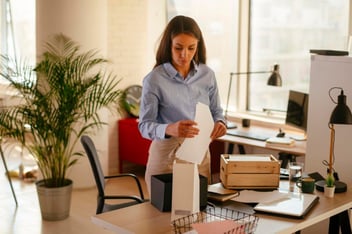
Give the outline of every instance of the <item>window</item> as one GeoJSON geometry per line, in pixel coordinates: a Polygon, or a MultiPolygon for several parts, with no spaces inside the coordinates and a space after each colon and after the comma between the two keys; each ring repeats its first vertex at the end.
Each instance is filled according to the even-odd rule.
{"type": "MultiPolygon", "coordinates": [[[[349,36],[348,28],[349,16],[349,0],[342,0],[338,1],[332,0],[312,0],[308,1],[302,0],[252,0],[250,6],[249,67],[251,71],[266,70],[275,63],[279,63],[283,83],[283,87],[277,87],[267,86],[265,77],[250,76],[248,80],[247,110],[253,113],[264,114],[263,108],[286,111],[288,99],[288,94],[290,89],[298,91],[309,92],[310,58],[309,49],[327,49],[346,50],[349,36]]],[[[270,113],[275,115],[275,110],[270,113]]]]}
{"type": "Polygon", "coordinates": [[[283,81],[283,87],[266,86],[267,79],[270,74],[258,74],[234,76],[230,94],[229,111],[230,115],[242,112],[265,117],[277,117],[282,120],[285,116],[290,89],[303,92],[309,92],[310,54],[309,49],[327,49],[346,50],[349,36],[348,26],[349,18],[350,0],[313,0],[309,1],[301,0],[292,1],[288,0],[246,0],[232,1],[224,0],[220,1],[204,0],[168,0],[168,13],[169,19],[178,13],[190,16],[196,19],[202,29],[207,46],[208,54],[208,65],[216,72],[222,102],[225,109],[230,72],[269,71],[275,63],[280,64],[280,71],[283,81]],[[263,108],[271,110],[264,112],[263,108]]]}
{"type": "Polygon", "coordinates": [[[0,30],[0,38],[1,46],[0,50],[1,54],[6,55],[13,59],[21,59],[34,66],[36,57],[35,54],[35,0],[0,0],[0,5],[1,9],[0,16],[1,25],[0,30]]]}

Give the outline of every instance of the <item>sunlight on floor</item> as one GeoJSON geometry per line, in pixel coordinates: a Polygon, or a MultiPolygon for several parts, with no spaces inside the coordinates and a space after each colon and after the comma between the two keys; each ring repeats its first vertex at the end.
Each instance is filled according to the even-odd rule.
{"type": "MultiPolygon", "coordinates": [[[[95,188],[85,189],[74,189],[72,195],[70,216],[66,219],[61,221],[42,221],[35,185],[33,182],[26,182],[17,178],[12,178],[13,185],[19,206],[17,208],[10,188],[10,185],[5,174],[5,168],[1,162],[0,171],[0,208],[0,234],[63,234],[61,233],[69,234],[85,233],[86,234],[103,234],[112,232],[102,229],[91,222],[90,217],[95,214],[96,206],[96,198],[97,192],[95,188]]],[[[20,154],[12,152],[21,151],[12,151],[11,157],[6,157],[7,166],[9,170],[17,170],[21,162],[21,158],[20,154]]],[[[116,184],[109,181],[108,184],[109,191],[113,192],[118,190],[124,192],[128,192],[132,189],[125,183],[116,184]]],[[[24,158],[23,162],[26,170],[31,170],[36,164],[29,158],[24,158]]],[[[140,176],[145,190],[145,186],[143,178],[144,170],[138,167],[137,172],[140,176]]],[[[133,168],[135,168],[130,166],[126,171],[130,170],[134,174],[133,168]]]]}

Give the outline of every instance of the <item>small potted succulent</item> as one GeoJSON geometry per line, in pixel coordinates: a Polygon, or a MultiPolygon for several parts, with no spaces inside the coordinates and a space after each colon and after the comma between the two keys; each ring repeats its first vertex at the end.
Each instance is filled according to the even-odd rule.
{"type": "Polygon", "coordinates": [[[327,197],[332,197],[334,196],[335,188],[335,179],[332,173],[328,173],[327,178],[326,176],[325,182],[326,182],[324,186],[324,195],[327,197]]]}

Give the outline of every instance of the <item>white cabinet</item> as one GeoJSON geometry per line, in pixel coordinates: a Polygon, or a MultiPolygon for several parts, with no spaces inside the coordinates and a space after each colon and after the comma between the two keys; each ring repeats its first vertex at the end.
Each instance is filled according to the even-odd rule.
{"type": "MultiPolygon", "coordinates": [[[[342,56],[328,56],[312,55],[311,60],[311,70],[309,99],[308,126],[307,132],[308,136],[307,145],[307,151],[305,161],[305,167],[306,171],[311,172],[317,171],[325,177],[327,166],[324,166],[322,162],[324,160],[329,161],[330,137],[330,131],[328,124],[331,113],[336,104],[332,102],[329,96],[329,89],[332,87],[342,87],[347,98],[347,105],[352,109],[352,57],[342,56]]],[[[340,180],[348,184],[352,184],[352,125],[335,125],[335,162],[333,167],[339,174],[340,180]]],[[[332,94],[334,100],[337,101],[337,97],[341,92],[335,89],[332,94]]]]}

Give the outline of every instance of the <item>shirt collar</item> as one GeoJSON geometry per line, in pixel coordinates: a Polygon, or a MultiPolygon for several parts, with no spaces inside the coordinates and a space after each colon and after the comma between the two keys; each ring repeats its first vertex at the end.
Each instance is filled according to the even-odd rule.
{"type": "MultiPolygon", "coordinates": [[[[176,76],[178,75],[178,71],[174,68],[170,62],[166,62],[168,63],[164,63],[163,66],[166,71],[171,78],[175,78],[180,76],[176,76]]],[[[192,77],[197,72],[199,68],[199,66],[193,59],[192,61],[193,65],[193,69],[190,72],[188,76],[188,77],[192,77]]]]}

